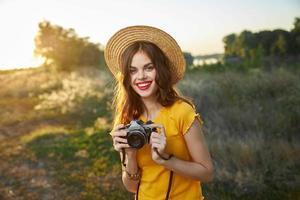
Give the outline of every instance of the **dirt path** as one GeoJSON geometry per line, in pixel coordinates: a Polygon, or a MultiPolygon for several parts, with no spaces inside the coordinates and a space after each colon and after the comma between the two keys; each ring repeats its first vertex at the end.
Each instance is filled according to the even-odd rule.
{"type": "Polygon", "coordinates": [[[42,119],[37,119],[29,121],[25,121],[14,123],[9,125],[1,126],[0,124],[0,142],[2,142],[2,140],[6,140],[10,138],[13,139],[13,138],[17,139],[21,136],[27,134],[40,127],[46,126],[57,125],[61,124],[62,122],[58,119],[46,119],[48,120],[42,119]]]}
{"type": "Polygon", "coordinates": [[[58,123],[55,120],[49,121],[36,121],[24,122],[4,127],[0,127],[0,200],[46,200],[63,199],[61,198],[67,194],[62,194],[61,190],[57,189],[60,187],[52,177],[54,172],[42,161],[37,159],[31,152],[27,150],[20,140],[23,135],[31,132],[36,128],[47,125],[53,125],[58,123]]]}

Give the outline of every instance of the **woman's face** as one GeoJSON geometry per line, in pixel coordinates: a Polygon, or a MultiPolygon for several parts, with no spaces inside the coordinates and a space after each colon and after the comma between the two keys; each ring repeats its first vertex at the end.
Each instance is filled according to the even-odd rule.
{"type": "Polygon", "coordinates": [[[136,93],[140,95],[143,99],[156,97],[155,96],[155,92],[156,93],[158,87],[155,81],[156,75],[156,69],[154,65],[148,56],[144,52],[140,51],[139,51],[133,56],[132,60],[131,65],[129,69],[131,81],[131,86],[136,93]]]}

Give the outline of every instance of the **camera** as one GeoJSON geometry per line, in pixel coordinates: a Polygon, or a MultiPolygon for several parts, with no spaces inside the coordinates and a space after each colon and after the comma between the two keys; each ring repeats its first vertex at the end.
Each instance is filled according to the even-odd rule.
{"type": "Polygon", "coordinates": [[[138,149],[142,148],[146,143],[149,143],[151,134],[152,132],[158,130],[155,128],[151,127],[152,121],[149,121],[145,123],[143,121],[139,120],[132,120],[129,124],[125,125],[125,127],[120,129],[124,129],[127,133],[125,137],[127,139],[127,143],[128,143],[130,147],[138,149]]]}

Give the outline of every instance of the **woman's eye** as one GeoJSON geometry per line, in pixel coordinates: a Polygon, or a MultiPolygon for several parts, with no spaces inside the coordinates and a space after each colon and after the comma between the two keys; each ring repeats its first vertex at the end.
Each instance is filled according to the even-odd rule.
{"type": "Polygon", "coordinates": [[[129,70],[130,74],[134,74],[136,71],[136,69],[132,69],[132,68],[129,70]]]}
{"type": "Polygon", "coordinates": [[[153,67],[155,66],[151,65],[146,67],[146,71],[151,71],[155,68],[153,67]]]}

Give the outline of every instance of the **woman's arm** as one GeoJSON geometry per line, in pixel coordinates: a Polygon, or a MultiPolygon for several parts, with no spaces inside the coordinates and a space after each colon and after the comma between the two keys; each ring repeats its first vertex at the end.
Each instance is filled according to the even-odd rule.
{"type": "Polygon", "coordinates": [[[122,180],[125,187],[129,192],[136,193],[139,181],[139,179],[133,179],[132,177],[131,179],[129,174],[133,175],[141,173],[139,171],[139,170],[136,159],[136,151],[134,152],[127,152],[126,155],[126,162],[125,160],[126,167],[122,166],[122,180]]]}
{"type": "Polygon", "coordinates": [[[121,129],[125,126],[121,124],[119,124],[112,130],[111,135],[112,136],[114,149],[119,152],[120,152],[121,160],[122,162],[122,153],[125,153],[125,163],[126,167],[122,165],[122,181],[126,189],[131,192],[136,193],[138,185],[138,180],[135,179],[133,175],[138,173],[138,167],[136,158],[137,150],[130,147],[127,142],[127,139],[123,138],[127,135],[125,131],[121,129]]]}
{"type": "MultiPolygon", "coordinates": [[[[200,125],[199,121],[195,119],[192,125],[188,131],[184,136],[185,141],[190,154],[192,158],[192,161],[186,161],[173,157],[171,159],[167,160],[160,159],[159,157],[155,157],[155,161],[160,164],[173,171],[184,176],[203,182],[208,182],[212,180],[213,176],[213,166],[209,152],[207,147],[205,143],[205,139],[200,125]]],[[[160,141],[156,139],[156,143],[160,143],[163,145],[158,145],[156,146],[159,152],[163,155],[165,155],[164,151],[165,145],[165,139],[161,139],[160,141]]],[[[164,135],[159,136],[163,137],[164,135]]]]}

